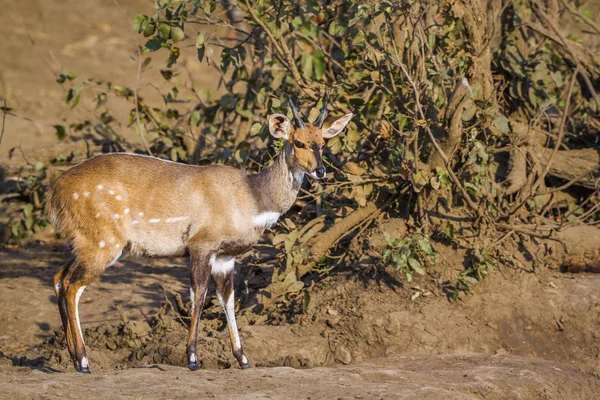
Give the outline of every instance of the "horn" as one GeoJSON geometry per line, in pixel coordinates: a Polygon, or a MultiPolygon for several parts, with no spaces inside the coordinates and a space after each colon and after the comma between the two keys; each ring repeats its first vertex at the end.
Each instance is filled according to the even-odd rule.
{"type": "Polygon", "coordinates": [[[304,128],[304,124],[300,115],[289,94],[286,94],[288,98],[293,115],[294,119],[294,126],[297,128],[304,128]]]}
{"type": "Polygon", "coordinates": [[[327,107],[329,98],[327,92],[323,101],[323,105],[320,111],[320,114],[316,121],[315,121],[314,125],[318,127],[318,128],[322,128],[325,119],[327,115],[327,107]]]}

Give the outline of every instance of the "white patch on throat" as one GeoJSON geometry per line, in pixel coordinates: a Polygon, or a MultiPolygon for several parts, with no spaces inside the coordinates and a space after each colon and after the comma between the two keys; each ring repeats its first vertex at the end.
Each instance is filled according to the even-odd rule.
{"type": "Polygon", "coordinates": [[[301,171],[297,171],[293,173],[293,178],[297,183],[302,184],[304,177],[305,173],[301,171]]]}
{"type": "Polygon", "coordinates": [[[224,275],[230,272],[234,269],[234,258],[229,256],[224,256],[220,257],[213,255],[210,258],[211,272],[213,275],[222,274],[224,275]]]}
{"type": "Polygon", "coordinates": [[[253,222],[255,226],[260,227],[269,227],[276,223],[281,214],[276,212],[265,212],[253,217],[253,222]]]}

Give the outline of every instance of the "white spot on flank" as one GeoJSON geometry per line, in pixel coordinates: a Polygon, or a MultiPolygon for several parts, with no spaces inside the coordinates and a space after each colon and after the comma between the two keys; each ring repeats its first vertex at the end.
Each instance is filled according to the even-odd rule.
{"type": "Polygon", "coordinates": [[[98,212],[95,216],[95,218],[99,218],[100,216],[100,215],[98,212]]]}
{"type": "Polygon", "coordinates": [[[218,257],[213,254],[210,258],[211,272],[213,275],[220,274],[226,274],[234,269],[234,258],[229,256],[224,256],[218,257]]]}
{"type": "Polygon", "coordinates": [[[152,223],[157,223],[161,221],[160,219],[151,219],[147,222],[152,223]]]}
{"type": "Polygon", "coordinates": [[[78,193],[74,193],[73,196],[73,197],[76,201],[79,197],[78,193]]]}
{"type": "Polygon", "coordinates": [[[102,185],[98,185],[97,188],[98,190],[102,190],[103,188],[103,186],[102,185]]]}
{"type": "Polygon", "coordinates": [[[139,217],[143,217],[144,213],[143,212],[139,212],[138,215],[139,217]]]}
{"type": "Polygon", "coordinates": [[[176,222],[184,220],[188,218],[187,216],[182,216],[184,217],[178,217],[168,218],[164,221],[168,223],[172,222],[176,222]]]}
{"type": "Polygon", "coordinates": [[[100,241],[98,244],[100,248],[104,248],[106,244],[104,241],[100,241]]]}
{"type": "Polygon", "coordinates": [[[90,193],[91,192],[86,192],[88,191],[84,192],[83,194],[85,197],[89,197],[90,193]]]}
{"type": "Polygon", "coordinates": [[[115,245],[116,248],[120,248],[120,244],[118,243],[116,244],[115,245]]]}
{"type": "Polygon", "coordinates": [[[127,215],[128,214],[130,210],[127,208],[124,210],[124,215],[127,215]]]}
{"type": "Polygon", "coordinates": [[[139,221],[138,220],[134,220],[133,219],[132,224],[135,225],[139,224],[139,221]]]}
{"type": "Polygon", "coordinates": [[[115,193],[113,190],[109,190],[109,194],[112,195],[116,194],[115,193]]]}
{"type": "Polygon", "coordinates": [[[119,195],[118,195],[116,196],[115,197],[116,200],[120,200],[123,198],[119,195]]]}
{"type": "Polygon", "coordinates": [[[280,213],[274,212],[264,212],[253,218],[253,222],[255,226],[264,227],[269,227],[275,223],[276,223],[279,217],[280,217],[280,213]]]}
{"type": "Polygon", "coordinates": [[[113,217],[115,219],[119,219],[120,217],[120,215],[118,214],[114,214],[113,217]]]}
{"type": "Polygon", "coordinates": [[[78,289],[78,290],[76,294],[76,319],[78,327],[82,342],[84,342],[83,336],[81,328],[80,323],[78,308],[78,304],[81,296],[86,287],[87,286],[83,286],[78,289]]]}

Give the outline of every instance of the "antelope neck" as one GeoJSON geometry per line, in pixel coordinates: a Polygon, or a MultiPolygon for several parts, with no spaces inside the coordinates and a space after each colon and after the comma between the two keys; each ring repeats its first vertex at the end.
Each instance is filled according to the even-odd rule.
{"type": "Polygon", "coordinates": [[[291,158],[293,151],[288,141],[286,141],[273,164],[259,173],[249,177],[250,184],[259,204],[260,212],[276,212],[282,214],[289,210],[294,203],[301,186],[304,175],[304,172],[295,166],[291,158]]]}

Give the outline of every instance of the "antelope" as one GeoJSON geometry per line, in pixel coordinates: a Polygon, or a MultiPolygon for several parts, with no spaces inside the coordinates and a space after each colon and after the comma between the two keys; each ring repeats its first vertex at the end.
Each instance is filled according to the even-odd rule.
{"type": "Polygon", "coordinates": [[[325,139],[333,137],[342,131],[352,117],[352,113],[336,118],[326,118],[328,98],[324,99],[318,118],[313,124],[303,122],[301,115],[288,96],[293,116],[293,127],[286,115],[274,113],[268,117],[268,128],[273,138],[284,139],[284,143],[272,165],[255,174],[248,174],[242,170],[222,165],[197,166],[177,163],[143,155],[116,153],[95,156],[69,169],[54,182],[47,195],[46,212],[55,228],[71,244],[73,257],[54,277],[54,289],[70,355],[77,371],[88,374],[90,370],[79,316],[78,303],[84,289],[120,258],[124,252],[153,257],[189,256],[191,268],[191,320],[186,352],[189,370],[199,370],[197,354],[198,327],[210,277],[214,283],[217,298],[225,312],[233,355],[242,369],[250,367],[241,345],[235,317],[233,284],[234,258],[244,252],[257,242],[266,229],[274,224],[294,203],[305,175],[318,179],[324,179],[326,171],[321,157],[325,139]]]}

